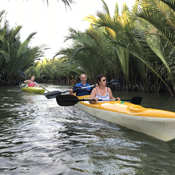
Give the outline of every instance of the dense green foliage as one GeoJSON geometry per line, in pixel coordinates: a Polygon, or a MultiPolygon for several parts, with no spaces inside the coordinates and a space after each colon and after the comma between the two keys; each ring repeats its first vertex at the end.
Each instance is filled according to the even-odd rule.
{"type": "Polygon", "coordinates": [[[27,70],[28,75],[35,75],[37,79],[45,82],[74,83],[76,79],[78,82],[80,73],[86,73],[89,79],[89,83],[95,83],[97,74],[102,73],[106,75],[108,80],[119,77],[123,77],[124,81],[122,85],[121,85],[116,88],[123,90],[135,90],[156,92],[167,91],[173,96],[175,95],[175,64],[174,60],[175,54],[174,47],[175,49],[175,0],[136,0],[131,12],[125,3],[124,4],[121,14],[119,14],[117,2],[116,4],[113,17],[111,15],[107,5],[104,0],[102,0],[104,7],[103,12],[97,12],[96,16],[90,15],[84,18],[90,22],[90,27],[84,32],[77,31],[72,28],[69,29],[70,32],[65,41],[72,40],[72,45],[68,48],[59,50],[55,55],[53,60],[48,60],[46,59],[37,63],[33,61],[40,57],[41,51],[40,49],[29,58],[27,57],[28,62],[25,64],[21,62],[27,59],[25,53],[29,56],[33,49],[28,47],[28,43],[35,33],[31,34],[25,42],[21,43],[17,34],[21,27],[21,25],[9,31],[7,27],[0,27],[0,65],[2,69],[0,73],[1,81],[9,79],[9,75],[15,75],[16,69],[27,70]]]}
{"type": "Polygon", "coordinates": [[[75,64],[69,64],[67,59],[52,59],[54,60],[44,58],[44,60],[40,61],[36,66],[32,67],[29,68],[31,69],[27,69],[26,74],[30,76],[35,75],[37,81],[46,82],[68,84],[73,83],[76,77],[78,79],[80,74],[83,73],[83,70],[75,64]]]}
{"type": "Polygon", "coordinates": [[[89,28],[84,32],[76,31],[70,27],[70,33],[65,40],[72,40],[73,42],[72,46],[68,48],[60,50],[55,56],[63,55],[63,58],[67,58],[69,64],[76,64],[77,68],[81,68],[88,76],[90,80],[95,81],[96,74],[103,73],[110,79],[117,77],[123,77],[125,81],[123,85],[119,87],[122,89],[129,90],[154,91],[158,92],[161,90],[168,90],[172,96],[175,94],[174,89],[175,85],[174,55],[175,41],[174,37],[175,9],[174,7],[175,1],[161,0],[162,1],[153,0],[136,0],[135,4],[131,12],[125,3],[123,7],[121,16],[118,11],[118,4],[116,3],[114,15],[113,18],[110,14],[107,4],[102,0],[104,5],[104,12],[97,12],[97,17],[90,15],[84,19],[89,20],[91,24],[89,28]]]}
{"type": "Polygon", "coordinates": [[[37,61],[43,54],[42,48],[40,47],[31,47],[30,48],[29,43],[32,38],[36,33],[31,33],[24,42],[21,42],[20,39],[19,33],[22,28],[22,26],[16,26],[15,28],[9,29],[8,23],[7,21],[3,22],[3,18],[5,15],[5,11],[1,11],[0,14],[0,84],[9,85],[13,85],[18,83],[19,81],[19,75],[17,74],[17,70],[19,69],[23,71],[24,71],[30,67],[35,65],[38,64],[34,61],[37,61]]]}

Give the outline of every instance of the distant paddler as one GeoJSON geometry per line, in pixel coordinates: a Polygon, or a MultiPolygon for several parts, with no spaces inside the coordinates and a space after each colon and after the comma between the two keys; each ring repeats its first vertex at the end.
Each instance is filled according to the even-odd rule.
{"type": "Polygon", "coordinates": [[[27,86],[29,87],[34,87],[35,86],[40,87],[33,81],[35,80],[35,76],[32,76],[30,80],[25,80],[24,83],[29,85],[27,86]]]}

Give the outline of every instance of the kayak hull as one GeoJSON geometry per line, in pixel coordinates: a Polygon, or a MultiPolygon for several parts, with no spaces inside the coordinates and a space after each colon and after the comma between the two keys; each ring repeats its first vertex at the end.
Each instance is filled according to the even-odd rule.
{"type": "Polygon", "coordinates": [[[22,91],[25,92],[30,92],[40,94],[44,94],[45,90],[45,89],[40,88],[36,87],[22,87],[22,91]]]}
{"type": "MultiPolygon", "coordinates": [[[[87,112],[90,114],[102,119],[125,127],[133,130],[138,131],[164,141],[169,141],[174,139],[175,137],[175,113],[167,111],[155,109],[145,108],[139,105],[135,105],[128,102],[114,101],[112,102],[102,102],[95,104],[90,104],[87,102],[81,102],[77,103],[77,107],[82,110],[87,112]]],[[[78,97],[81,98],[88,98],[88,96],[83,96],[85,97],[78,97]]]]}

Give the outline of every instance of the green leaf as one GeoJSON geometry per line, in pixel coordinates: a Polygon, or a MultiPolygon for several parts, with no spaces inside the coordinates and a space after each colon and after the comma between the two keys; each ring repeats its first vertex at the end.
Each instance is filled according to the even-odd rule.
{"type": "Polygon", "coordinates": [[[2,50],[0,50],[0,55],[2,55],[6,62],[7,64],[10,60],[10,55],[6,52],[2,50]]]}

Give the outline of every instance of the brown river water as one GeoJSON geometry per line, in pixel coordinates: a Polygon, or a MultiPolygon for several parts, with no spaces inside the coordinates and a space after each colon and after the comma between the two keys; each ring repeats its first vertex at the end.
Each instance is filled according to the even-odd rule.
{"type": "MultiPolygon", "coordinates": [[[[97,118],[87,113],[80,110],[74,106],[68,107],[64,107],[58,106],[55,99],[46,99],[44,95],[39,95],[31,93],[22,92],[20,87],[0,87],[0,174],[3,175],[76,175],[87,175],[91,174],[98,175],[143,175],[170,175],[175,174],[175,140],[169,142],[165,142],[152,137],[123,127],[97,118]]],[[[175,111],[175,98],[170,97],[167,93],[158,94],[154,93],[128,92],[113,92],[114,96],[119,96],[124,99],[129,99],[134,96],[141,96],[143,99],[141,105],[145,107],[157,108],[166,110],[175,111]]],[[[70,88],[70,86],[48,85],[43,85],[50,90],[65,90],[70,88]]]]}

